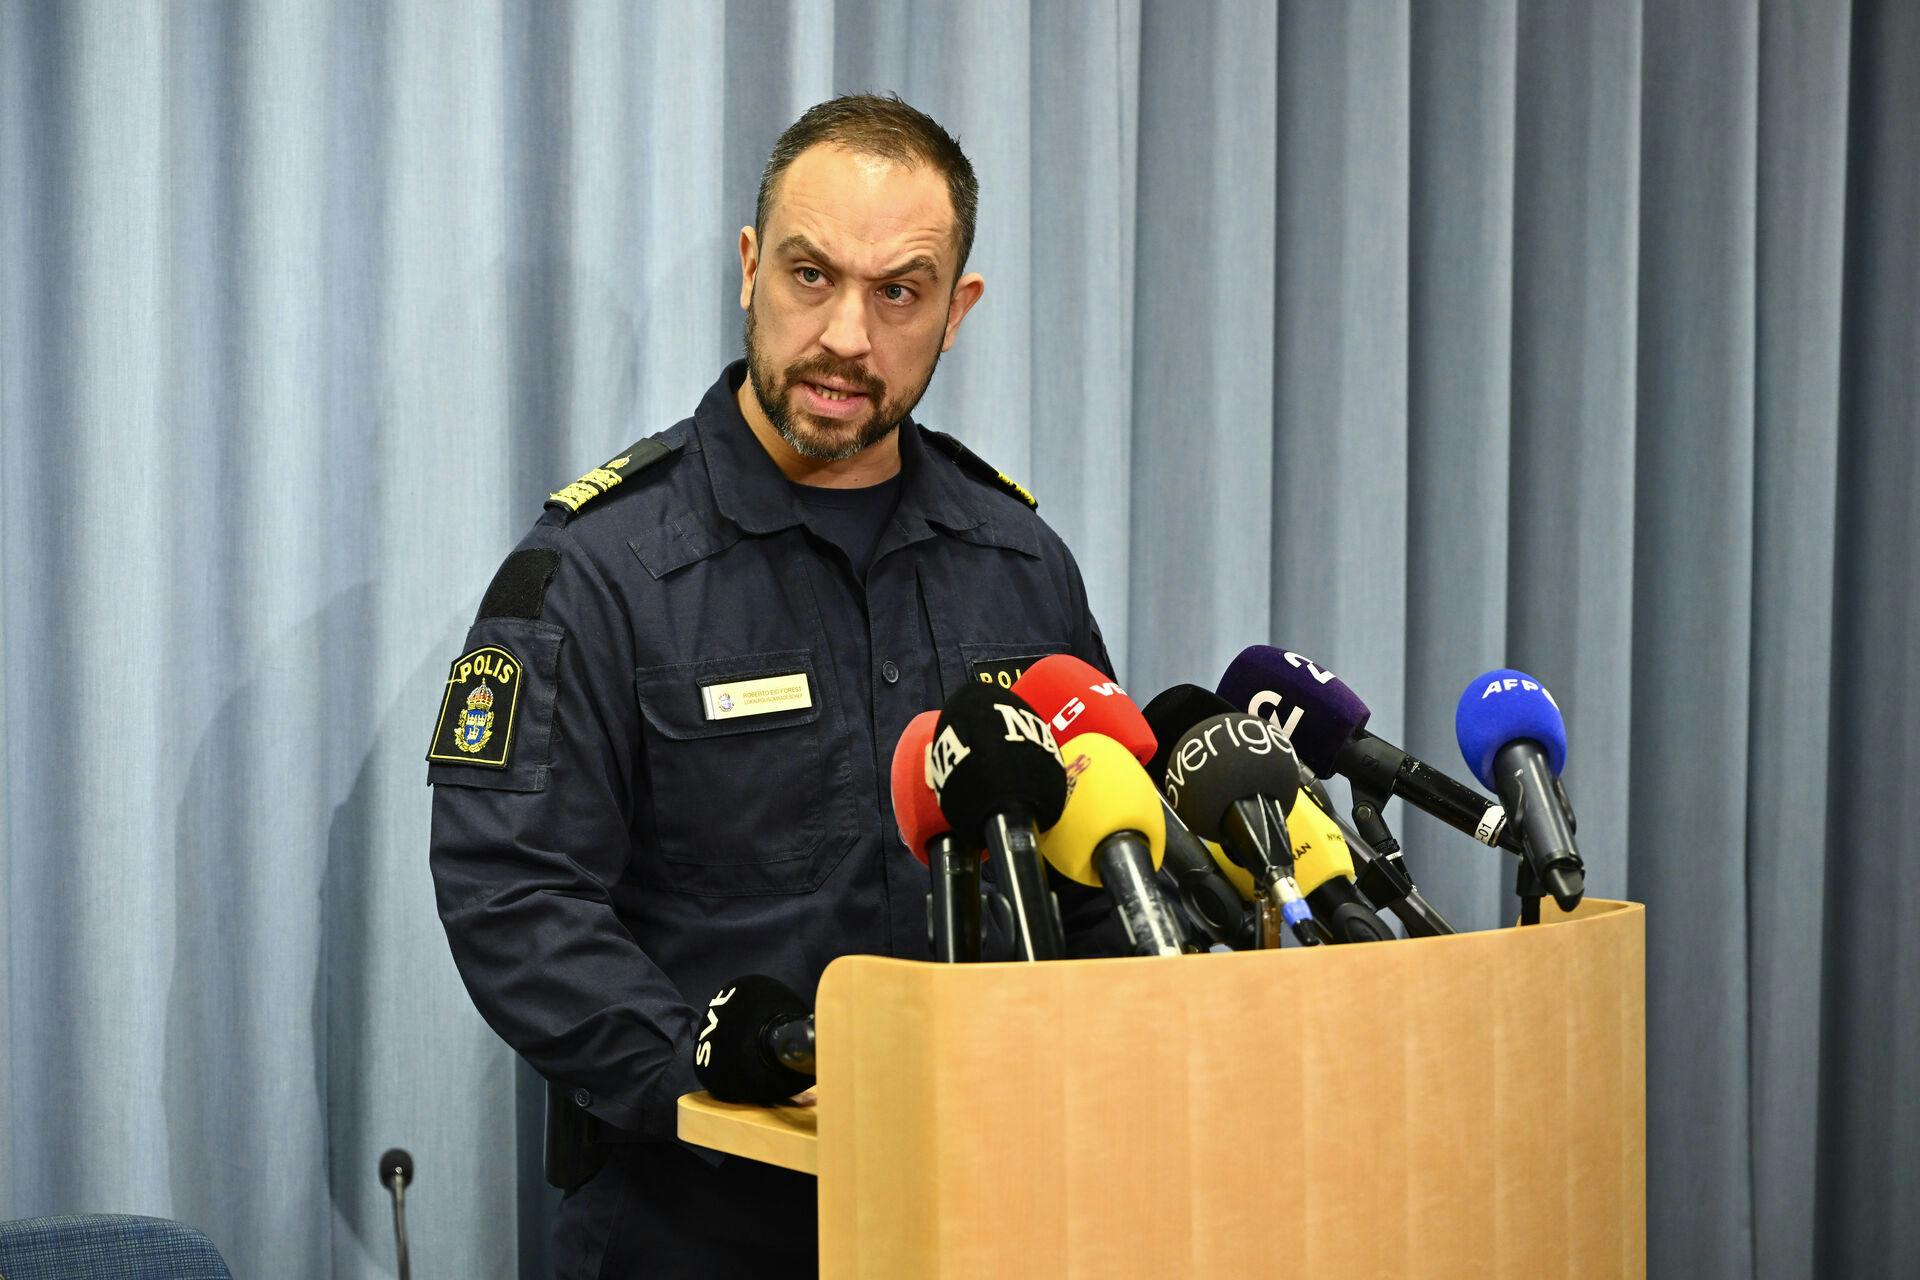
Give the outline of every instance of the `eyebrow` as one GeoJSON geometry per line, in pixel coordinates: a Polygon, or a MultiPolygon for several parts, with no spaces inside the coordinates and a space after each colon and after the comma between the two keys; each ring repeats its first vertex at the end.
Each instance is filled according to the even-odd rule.
{"type": "MultiPolygon", "coordinates": [[[[828,256],[802,234],[794,233],[781,240],[776,250],[779,254],[811,258],[830,268],[838,269],[828,256]]],[[[878,279],[892,279],[920,272],[926,273],[936,284],[939,280],[938,264],[929,256],[922,253],[878,274],[878,279]]]]}

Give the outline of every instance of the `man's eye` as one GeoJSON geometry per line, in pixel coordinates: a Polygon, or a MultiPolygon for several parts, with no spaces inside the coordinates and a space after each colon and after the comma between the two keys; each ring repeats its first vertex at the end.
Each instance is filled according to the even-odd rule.
{"type": "Polygon", "coordinates": [[[891,284],[883,287],[882,292],[884,297],[890,302],[903,303],[911,301],[914,296],[912,290],[902,284],[891,284]]]}
{"type": "Polygon", "coordinates": [[[819,269],[811,267],[802,267],[797,270],[797,276],[801,283],[809,285],[817,284],[823,281],[825,277],[819,269]]]}

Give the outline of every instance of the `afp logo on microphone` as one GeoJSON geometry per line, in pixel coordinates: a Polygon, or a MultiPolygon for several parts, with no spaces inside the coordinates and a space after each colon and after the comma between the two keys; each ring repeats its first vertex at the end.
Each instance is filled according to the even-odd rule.
{"type": "Polygon", "coordinates": [[[1551,692],[1542,685],[1527,677],[1514,675],[1496,676],[1490,679],[1480,694],[1480,700],[1484,701],[1489,698],[1517,690],[1524,694],[1539,693],[1558,710],[1558,705],[1551,692]]]}

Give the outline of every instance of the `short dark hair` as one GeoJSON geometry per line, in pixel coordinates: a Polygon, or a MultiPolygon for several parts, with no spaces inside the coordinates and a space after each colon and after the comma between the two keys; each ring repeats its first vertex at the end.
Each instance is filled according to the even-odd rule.
{"type": "Polygon", "coordinates": [[[811,107],[781,134],[768,159],[758,188],[755,233],[763,237],[777,182],[798,156],[815,145],[830,145],[910,166],[929,164],[946,179],[954,216],[954,233],[959,251],[959,270],[964,270],[974,237],[979,189],[972,166],[956,140],[934,120],[894,95],[858,94],[837,97],[811,107]]]}

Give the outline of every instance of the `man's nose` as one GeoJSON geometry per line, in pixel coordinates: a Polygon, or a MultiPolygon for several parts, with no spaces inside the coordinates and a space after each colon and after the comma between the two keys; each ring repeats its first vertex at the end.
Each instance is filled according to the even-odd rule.
{"type": "Polygon", "coordinates": [[[849,288],[835,299],[829,313],[826,327],[820,339],[825,350],[842,359],[853,360],[866,356],[872,350],[868,331],[864,291],[849,288]]]}

